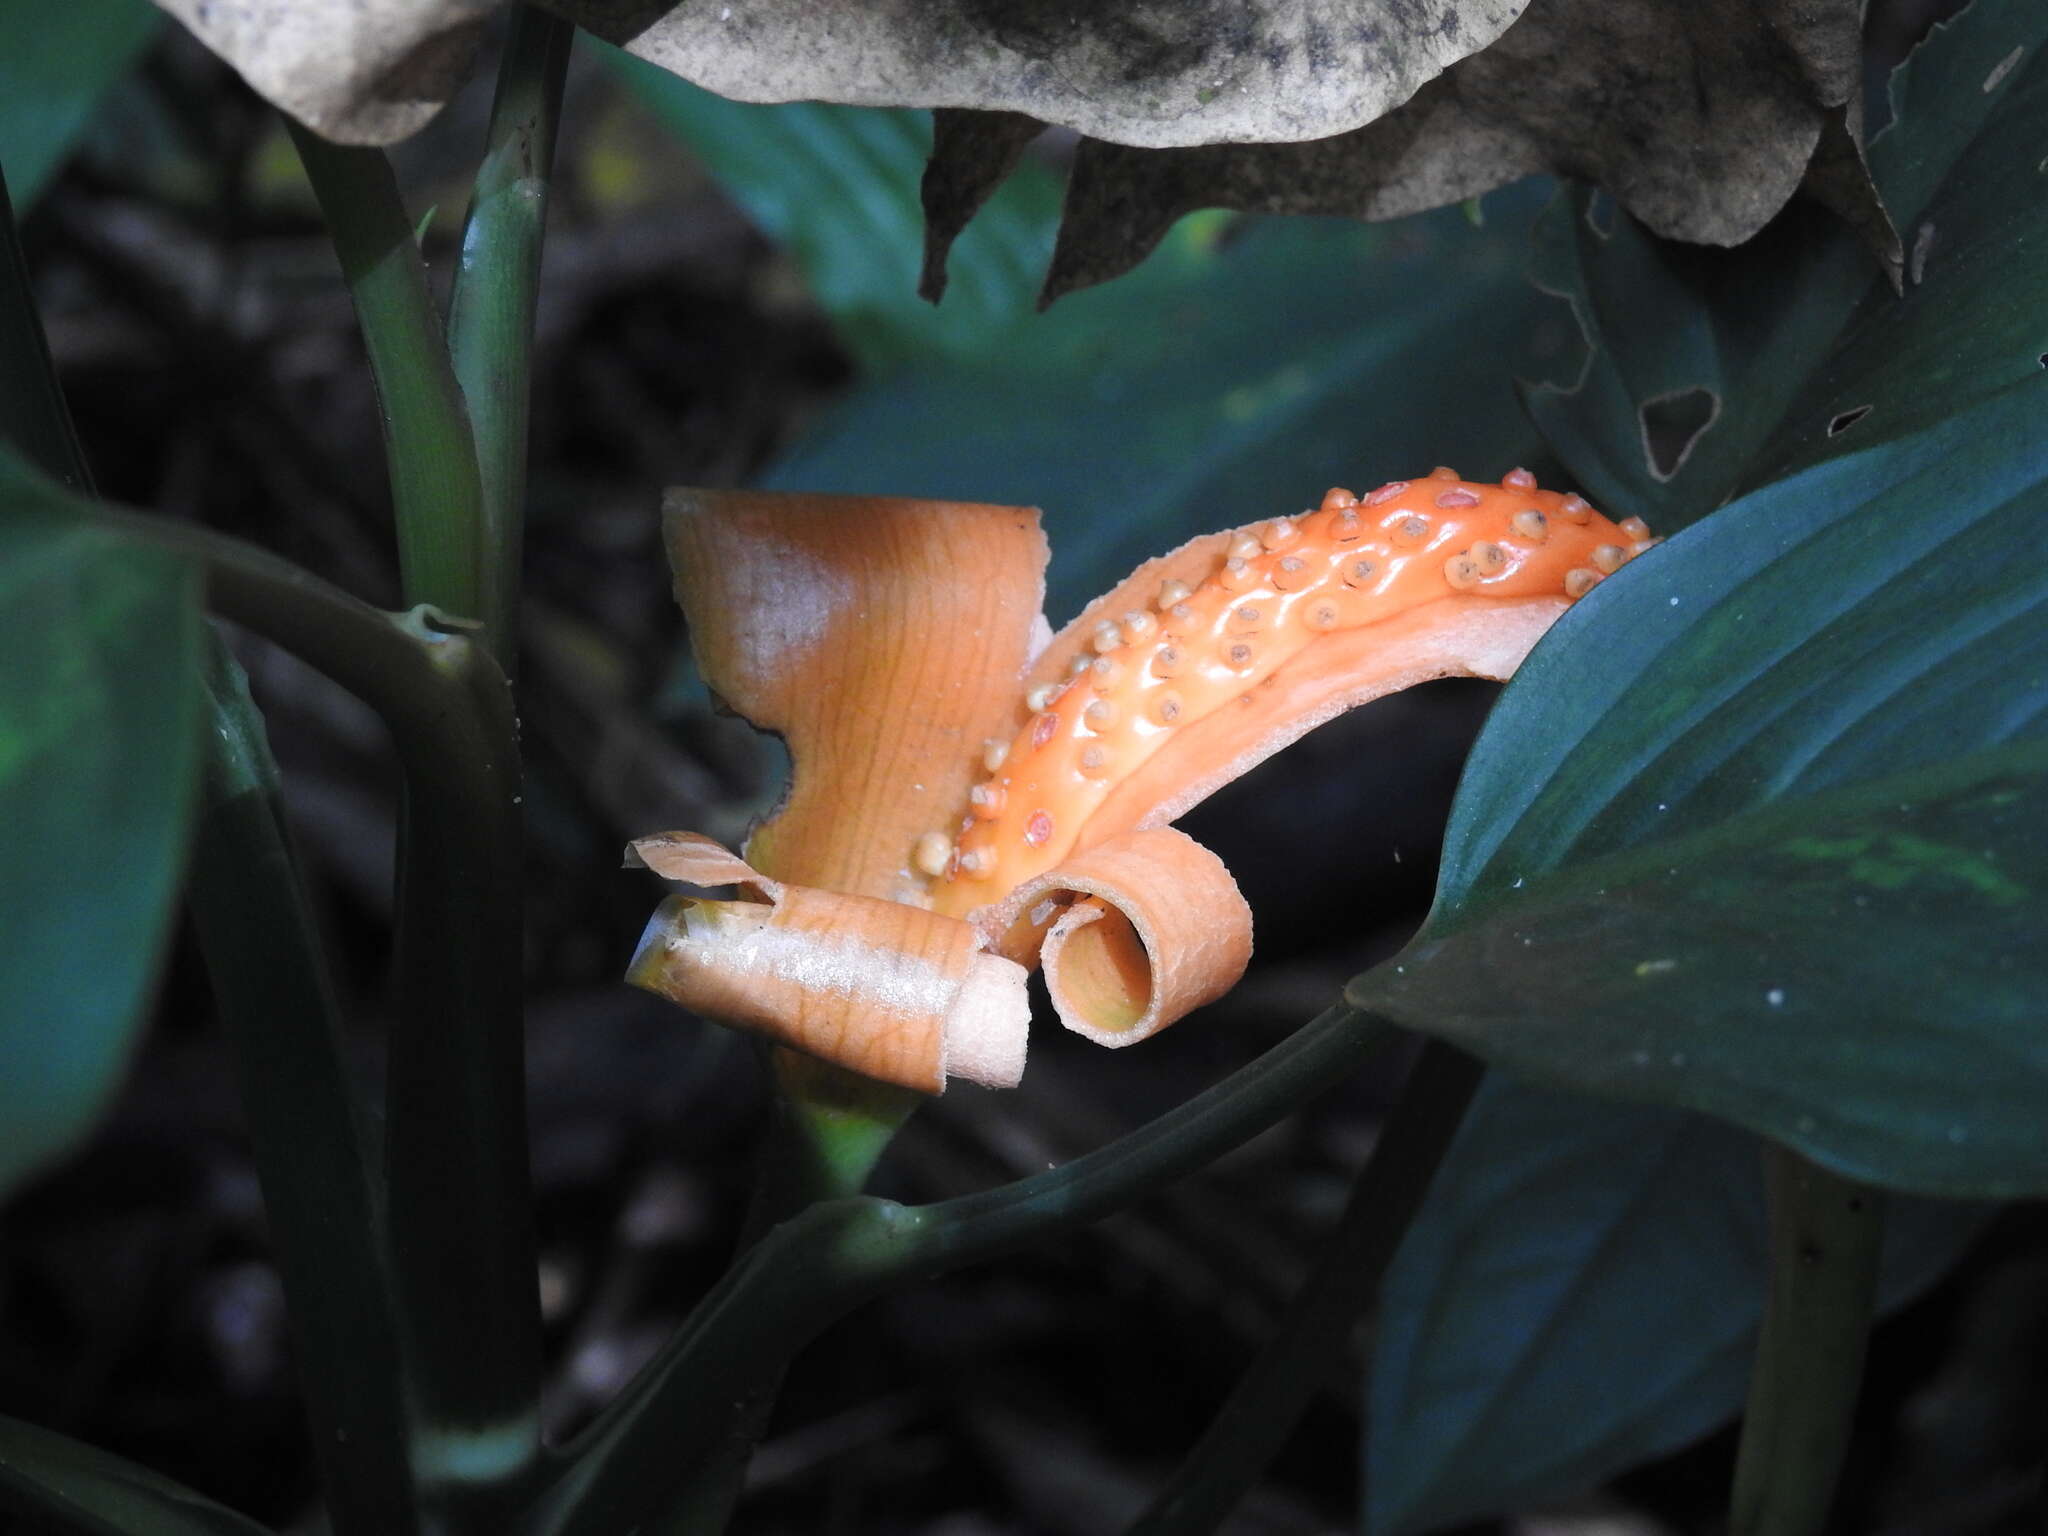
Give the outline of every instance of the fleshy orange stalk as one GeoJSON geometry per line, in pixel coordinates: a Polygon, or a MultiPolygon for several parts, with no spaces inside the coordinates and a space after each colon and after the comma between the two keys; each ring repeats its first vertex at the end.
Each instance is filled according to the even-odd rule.
{"type": "MultiPolygon", "coordinates": [[[[672,492],[670,546],[707,681],[743,715],[787,737],[795,775],[789,804],[749,841],[749,857],[779,878],[928,909],[930,923],[960,923],[978,946],[1044,968],[1062,1022],[1104,1045],[1140,1040],[1233,985],[1251,954],[1251,917],[1220,861],[1163,824],[1324,720],[1391,691],[1445,675],[1505,678],[1568,605],[1654,542],[1638,519],[1614,524],[1577,496],[1543,490],[1521,469],[1491,486],[1440,468],[1424,479],[1387,483],[1363,498],[1335,488],[1309,513],[1200,538],[1142,567],[1027,660],[1045,558],[1034,512],[950,504],[738,493],[672,492]]],[[[830,1012],[792,1001],[766,1021],[756,998],[740,1017],[782,1041],[871,1073],[839,1021],[806,1035],[800,1019],[830,1012]]],[[[831,973],[836,989],[865,968],[881,983],[903,938],[877,916],[849,916],[817,943],[867,957],[831,973]]],[[[733,1016],[732,989],[700,967],[662,968],[658,990],[714,1016],[733,1016]]],[[[922,1083],[942,1053],[890,1080],[922,1083]]],[[[669,945],[675,920],[658,917],[648,937],[669,945]]],[[[882,992],[847,1006],[887,1008],[882,992]]]]}

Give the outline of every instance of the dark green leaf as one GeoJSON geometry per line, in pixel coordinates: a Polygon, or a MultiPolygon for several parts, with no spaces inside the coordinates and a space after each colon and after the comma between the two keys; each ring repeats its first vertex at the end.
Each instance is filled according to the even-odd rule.
{"type": "Polygon", "coordinates": [[[2040,61],[2048,14],[2030,0],[1982,0],[1934,34],[1895,81],[1896,120],[1871,143],[1872,167],[1906,240],[1909,294],[1900,300],[1850,228],[1800,199],[1758,238],[1731,252],[1661,242],[1583,193],[1561,196],[1540,224],[1534,272],[1538,283],[1570,301],[1588,345],[1582,374],[1569,384],[1529,387],[1527,406],[1584,491],[1618,516],[1626,509],[1665,534],[1692,523],[1733,494],[1827,455],[1921,426],[2022,376],[2048,346],[2048,286],[2035,263],[2011,259],[2047,234],[2038,126],[2048,114],[2048,71],[2040,61]]]}
{"type": "Polygon", "coordinates": [[[972,358],[906,373],[862,389],[772,470],[765,483],[779,488],[899,494],[1043,506],[1054,555],[1049,611],[1062,617],[1146,559],[1198,533],[1308,506],[1332,483],[1362,488],[1445,461],[1494,477],[1538,452],[1501,361],[1543,308],[1520,279],[1528,219],[1542,193],[1526,188],[1489,199],[1487,228],[1475,231],[1456,209],[1375,229],[1323,220],[1188,220],[1146,265],[1113,285],[1070,297],[972,358]]]}
{"type": "Polygon", "coordinates": [[[953,250],[946,298],[936,307],[916,295],[924,238],[919,188],[932,137],[930,113],[797,102],[765,107],[722,98],[639,59],[604,48],[640,100],[700,157],[764,233],[791,249],[810,282],[814,295],[864,362],[872,366],[974,350],[1032,310],[1058,219],[1061,189],[1051,171],[1027,160],[988,202],[953,250]]]}
{"type": "Polygon", "coordinates": [[[1901,120],[1871,146],[1874,167],[1887,191],[1895,187],[1907,256],[1908,289],[1902,298],[1883,288],[1869,293],[1850,319],[1837,348],[1809,378],[1757,462],[1776,473],[1909,432],[2041,370],[2048,351],[2048,267],[2039,258],[2048,233],[2048,9],[2024,0],[1978,0],[1969,12],[1939,30],[1902,72],[1897,87],[1901,120]]]}
{"type": "Polygon", "coordinates": [[[1813,205],[1799,203],[1734,253],[1659,240],[1585,190],[1565,190],[1538,221],[1532,273],[1540,287],[1570,300],[1588,352],[1582,374],[1570,385],[1524,387],[1525,406],[1582,491],[1612,516],[1643,516],[1660,535],[1675,532],[1722,503],[1743,480],[1758,446],[1779,423],[1801,378],[1834,339],[1855,300],[1881,280],[1870,256],[1834,218],[1813,205]]]}
{"type": "Polygon", "coordinates": [[[2048,1037],[2038,1028],[2048,989],[2048,599],[2048,568],[2027,556],[2048,513],[2048,378],[2012,388],[1938,428],[1829,463],[1750,497],[1634,564],[1564,619],[1505,692],[1475,753],[1453,815],[1435,912],[1408,952],[1353,984],[1353,997],[1543,1082],[1704,1109],[1791,1143],[1826,1164],[1874,1182],[1938,1193],[1993,1196],[2047,1191],[2048,1037]]]}
{"type": "Polygon", "coordinates": [[[20,1420],[0,1417],[0,1510],[14,1510],[30,1523],[23,1529],[68,1536],[263,1536],[266,1528],[170,1480],[120,1458],[20,1420]]]}
{"type": "Polygon", "coordinates": [[[63,497],[0,445],[0,633],[7,635],[7,664],[0,668],[0,868],[0,973],[7,977],[0,1024],[0,1191],[70,1147],[104,1105],[127,1054],[163,945],[185,842],[195,780],[200,626],[196,572],[175,558],[66,521],[57,510],[63,497]]]}
{"type": "MultiPolygon", "coordinates": [[[[1494,1073],[1483,1089],[1384,1285],[1371,1390],[1367,1451],[1368,1529],[1376,1535],[1417,1530],[1570,1494],[1704,1433],[1739,1409],[1762,1307],[1770,1261],[1758,1147],[1751,1137],[1698,1116],[1662,1108],[1598,1104],[1524,1087],[1494,1073]]],[[[1942,1274],[1989,1218],[1984,1206],[1897,1198],[1889,1203],[1879,1304],[1893,1309],[1942,1274]]]]}
{"type": "Polygon", "coordinates": [[[18,210],[26,211],[63,160],[105,92],[131,68],[163,22],[162,12],[145,0],[96,0],[90,4],[52,6],[25,0],[0,0],[0,35],[8,40],[0,53],[0,161],[18,210]]]}

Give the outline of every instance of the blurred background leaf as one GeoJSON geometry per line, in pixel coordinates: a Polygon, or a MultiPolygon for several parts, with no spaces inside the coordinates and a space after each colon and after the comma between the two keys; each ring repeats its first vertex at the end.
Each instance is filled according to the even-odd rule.
{"type": "Polygon", "coordinates": [[[0,1055],[0,1193],[69,1148],[104,1108],[139,1026],[166,940],[195,786],[200,621],[197,576],[182,561],[66,520],[62,496],[0,445],[0,632],[8,635],[8,660],[0,672],[0,852],[0,1055]]]}
{"type": "MultiPolygon", "coordinates": [[[[1365,1527],[1374,1536],[1394,1536],[1571,1495],[1704,1434],[1740,1408],[1766,1289],[1770,1255],[1759,1146],[1753,1137],[1696,1115],[1654,1106],[1590,1105],[1583,1097],[1528,1088],[1497,1072],[1488,1076],[1384,1285],[1369,1392],[1365,1527]]],[[[1942,1276],[1989,1221],[1988,1207],[1898,1197],[1889,1201],[1878,1305],[1891,1311],[1942,1276]]]]}
{"type": "Polygon", "coordinates": [[[264,1536],[266,1528],[142,1466],[22,1421],[0,1416],[0,1509],[15,1508],[30,1524],[23,1527],[55,1536],[264,1536]]]}
{"type": "MultiPolygon", "coordinates": [[[[1361,489],[1447,461],[1477,476],[1496,476],[1542,451],[1516,404],[1501,358],[1543,324],[1543,303],[1523,279],[1528,223],[1543,194],[1532,184],[1489,197],[1481,229],[1453,209],[1388,226],[1208,215],[1184,220],[1160,252],[1124,280],[1079,295],[989,341],[974,355],[906,371],[859,387],[771,468],[761,482],[773,488],[900,494],[1042,506],[1053,550],[1048,609],[1057,623],[1140,562],[1201,532],[1300,510],[1336,483],[1361,489]]],[[[1550,336],[1563,347],[1569,331],[1552,324],[1550,336]]]]}
{"type": "Polygon", "coordinates": [[[921,357],[974,353],[1032,311],[1039,276],[1051,251],[1061,197],[1059,182],[1046,166],[1028,159],[990,201],[954,250],[946,300],[935,307],[916,295],[925,234],[918,188],[932,140],[930,112],[843,107],[814,102],[751,106],[715,95],[651,64],[587,38],[586,46],[601,50],[637,98],[699,157],[763,232],[793,253],[817,301],[863,364],[875,371],[921,357]]]}
{"type": "Polygon", "coordinates": [[[133,67],[164,21],[163,13],[147,0],[102,0],[54,6],[23,0],[0,0],[0,35],[8,40],[0,55],[0,160],[18,216],[25,214],[85,128],[106,92],[133,67]]]}

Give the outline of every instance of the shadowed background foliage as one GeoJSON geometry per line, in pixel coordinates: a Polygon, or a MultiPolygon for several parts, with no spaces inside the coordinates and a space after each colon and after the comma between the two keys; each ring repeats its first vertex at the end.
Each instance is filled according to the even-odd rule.
{"type": "MultiPolygon", "coordinates": [[[[1513,379],[1573,379],[1582,327],[1525,277],[1538,218],[1553,287],[1561,257],[1549,186],[1518,185],[1474,207],[1381,226],[1195,215],[1132,275],[1033,315],[1070,145],[1044,141],[961,239],[942,308],[916,302],[924,118],[819,105],[742,109],[588,45],[573,70],[540,315],[522,686],[529,822],[526,982],[551,1430],[573,1429],[621,1385],[722,1267],[739,1223],[763,1087],[749,1049],[616,983],[655,891],[616,859],[627,836],[684,824],[736,841],[776,793],[777,750],[715,711],[692,673],[656,535],[656,487],[748,483],[1040,503],[1052,536],[1055,622],[1136,561],[1187,536],[1446,461],[1478,477],[1527,463],[1548,485],[1564,474],[1519,406],[1513,379]]],[[[0,70],[48,85],[49,103],[0,92],[0,147],[56,359],[103,494],[253,539],[388,607],[398,598],[373,399],[331,251],[279,119],[177,29],[128,3],[62,46],[71,10],[50,19],[51,58],[0,70]]],[[[1375,1074],[1147,1206],[1074,1238],[866,1309],[802,1359],[753,1473],[745,1530],[887,1533],[1100,1532],[1137,1512],[1268,1330],[1380,1124],[1388,1083],[1375,1074]]],[[[315,1488],[228,1057],[190,936],[171,934],[157,1011],[111,1119],[0,1214],[0,1409],[133,1457],[274,1525],[305,1518],[315,1488]]],[[[1260,961],[1237,992],[1143,1051],[1112,1055],[1041,1035],[1025,1088],[1003,1097],[960,1087],[913,1120],[882,1171],[881,1192],[924,1201],[1033,1171],[1101,1143],[1247,1060],[1404,942],[1426,912],[1458,767],[1496,689],[1441,683],[1388,701],[1319,732],[1187,819],[1232,864],[1258,913],[1260,961]]],[[[1714,1177],[1750,1155],[1735,1134],[1657,1109],[1602,1115],[1497,1082],[1445,1176],[1462,1198],[1420,1235],[1387,1300],[1482,1358],[1522,1349],[1527,1375],[1478,1405],[1438,1395],[1404,1499],[1452,1520],[1472,1475],[1455,1450],[1488,1415],[1535,1423],[1560,1392],[1658,1348],[1688,1300],[1761,1274],[1760,1203],[1714,1177]],[[1474,1236],[1509,1229],[1581,1255],[1490,1316],[1524,1254],[1474,1236]],[[1635,1334],[1583,1313],[1588,1293],[1666,1298],[1635,1334]],[[1487,1137],[1548,1151],[1519,1165],[1474,1150],[1487,1137]],[[1450,1308],[1427,1263],[1471,1288],[1450,1308]]],[[[2004,1217],[1941,1288],[1923,1289],[1985,1224],[1975,1211],[1901,1223],[1892,1295],[1922,1297],[1881,1332],[1840,1530],[1939,1534],[2027,1529],[2042,1451],[2012,1431],[2038,1419],[2048,1229],[2025,1207],[2004,1217]]],[[[395,769],[375,719],[348,695],[257,639],[233,635],[282,764],[291,829],[311,878],[366,1083],[386,1024],[395,769]]],[[[1586,1446],[1535,1445],[1499,1479],[1506,1502],[1577,1487],[1662,1456],[1562,1513],[1471,1530],[1705,1533],[1719,1516],[1731,1441],[1710,1435],[1748,1352],[1746,1334],[1659,1359],[1685,1412],[1638,1406],[1586,1446]]],[[[1309,1421],[1231,1529],[1307,1533],[1352,1523],[1362,1378],[1357,1353],[1335,1355],[1309,1421]]],[[[434,272],[448,268],[487,94],[473,88],[395,157],[434,272]]],[[[1611,499],[1705,510],[1615,450],[1611,499]]],[[[1382,1350],[1381,1409],[1427,1384],[1408,1343],[1382,1350]]],[[[1592,429],[1540,392],[1535,413],[1560,442],[1592,429]]],[[[1872,34],[1897,50],[1926,20],[1898,7],[1872,34]]],[[[1659,392],[1627,358],[1619,386],[1659,392]]],[[[134,664],[168,665],[169,635],[134,664]]]]}

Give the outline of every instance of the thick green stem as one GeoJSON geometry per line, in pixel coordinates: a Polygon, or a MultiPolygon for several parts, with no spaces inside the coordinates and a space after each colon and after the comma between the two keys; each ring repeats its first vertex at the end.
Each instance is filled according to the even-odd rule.
{"type": "Polygon", "coordinates": [[[674,1491],[674,1447],[707,1443],[728,1433],[745,1395],[820,1331],[856,1307],[909,1281],[941,1274],[1097,1219],[1245,1142],[1348,1075],[1395,1037],[1394,1027],[1339,1005],[1231,1077],[1125,1138],[1052,1171],[990,1191],[915,1209],[865,1197],[816,1204],[768,1232],[699,1304],[676,1338],[571,1450],[554,1485],[535,1512],[534,1530],[555,1536],[601,1536],[649,1518],[674,1491]]]}
{"type": "Polygon", "coordinates": [[[813,1203],[860,1193],[892,1138],[923,1101],[924,1096],[791,1050],[777,1049],[769,1053],[777,1091],[762,1141],[742,1247],[748,1246],[769,1228],[813,1203]]]}
{"type": "Polygon", "coordinates": [[[509,689],[481,646],[463,637],[435,656],[461,707],[450,708],[433,755],[407,754],[398,909],[398,1018],[391,1039],[387,1101],[387,1180],[391,1242],[416,1360],[422,1493],[456,1530],[500,1531],[503,1501],[514,1495],[537,1462],[540,1336],[525,1108],[519,770],[509,689]]]}
{"type": "Polygon", "coordinates": [[[1276,1332],[1161,1495],[1130,1529],[1131,1536],[1190,1536],[1219,1528],[1286,1441],[1353,1322],[1370,1302],[1457,1131],[1484,1069],[1477,1061],[1445,1043],[1431,1041],[1412,1072],[1401,1101],[1358,1179],[1329,1246],[1276,1332]]]}
{"type": "MultiPolygon", "coordinates": [[[[421,608],[406,622],[445,689],[434,751],[419,753],[398,735],[406,776],[398,881],[398,1020],[392,1038],[387,1096],[387,1171],[390,1241],[415,1368],[417,1467],[423,1498],[448,1530],[493,1531],[538,1461],[539,1333],[524,1090],[521,819],[515,717],[505,677],[482,644],[452,633],[421,608]]],[[[294,125],[294,139],[324,208],[370,354],[384,419],[407,596],[467,616],[482,611],[483,490],[469,416],[429,298],[416,244],[383,155],[333,145],[294,125]]]]}
{"type": "Polygon", "coordinates": [[[192,854],[191,903],[221,1016],[233,1038],[243,1102],[274,1250],[287,1296],[294,1349],[332,1528],[340,1536],[399,1536],[418,1529],[410,1463],[402,1338],[376,1192],[324,958],[307,914],[276,803],[276,770],[244,679],[216,639],[209,682],[211,711],[204,799],[192,854]]]}
{"type": "Polygon", "coordinates": [[[434,604],[448,614],[475,617],[482,611],[483,497],[470,421],[430,297],[422,260],[387,159],[376,149],[335,145],[292,121],[291,135],[325,215],[367,349],[381,412],[406,602],[434,604]]]}
{"type": "MultiPolygon", "coordinates": [[[[757,1160],[755,1182],[740,1243],[743,1252],[775,1226],[819,1202],[858,1195],[895,1134],[922,1101],[922,1096],[787,1049],[769,1052],[777,1085],[757,1160]]],[[[679,1461],[674,1472],[678,1492],[651,1529],[651,1536],[714,1536],[728,1527],[743,1489],[748,1464],[772,1417],[786,1371],[779,1366],[755,1379],[718,1441],[679,1461]]]]}
{"type": "Polygon", "coordinates": [[[1850,1437],[1875,1298],[1884,1213],[1879,1191],[1824,1170],[1787,1148],[1771,1145],[1765,1151],[1770,1196],[1773,1264],[1770,1293],[1755,1361],[1736,1468],[1730,1536],[1817,1536],[1824,1530],[1850,1437]]]}
{"type": "Polygon", "coordinates": [[[476,177],[450,300],[449,348],[474,431],[482,499],[480,615],[489,647],[508,673],[514,671],[526,483],[532,347],[551,170],[564,82],[575,29],[566,21],[527,5],[515,6],[492,109],[486,153],[476,177]]]}
{"type": "Polygon", "coordinates": [[[140,540],[179,550],[204,564],[211,608],[271,638],[364,699],[383,717],[399,752],[406,788],[399,969],[400,1019],[392,1040],[386,1156],[390,1249],[408,1333],[418,1437],[416,1463],[422,1493],[447,1529],[501,1530],[504,1506],[537,1465],[539,1329],[525,1125],[521,996],[518,771],[509,686],[484,649],[466,634],[446,631],[432,609],[387,615],[271,555],[203,530],[121,512],[88,513],[140,540]]]}
{"type": "Polygon", "coordinates": [[[92,483],[61,388],[57,380],[17,234],[3,174],[0,174],[0,440],[10,441],[34,464],[75,494],[92,496],[92,483]]]}

